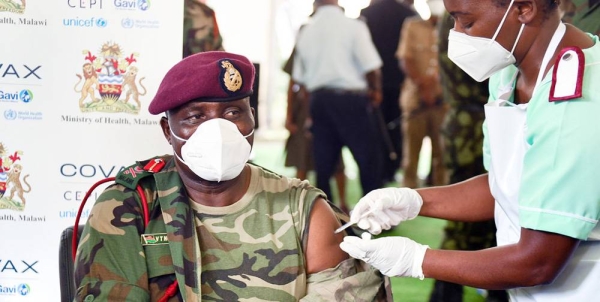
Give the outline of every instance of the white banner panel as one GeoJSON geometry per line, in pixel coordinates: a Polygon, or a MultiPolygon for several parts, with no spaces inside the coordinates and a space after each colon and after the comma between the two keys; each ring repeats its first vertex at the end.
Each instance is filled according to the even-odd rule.
{"type": "MultiPolygon", "coordinates": [[[[182,58],[183,0],[0,0],[0,234],[0,301],[60,301],[58,253],[60,235],[63,229],[73,224],[77,210],[88,188],[98,180],[111,176],[137,160],[172,152],[162,133],[158,122],[161,117],[149,115],[147,108],[163,76],[170,67],[182,58]]],[[[93,204],[101,188],[88,200],[87,209],[93,204]]],[[[82,224],[87,217],[88,211],[83,211],[82,224]]]]}

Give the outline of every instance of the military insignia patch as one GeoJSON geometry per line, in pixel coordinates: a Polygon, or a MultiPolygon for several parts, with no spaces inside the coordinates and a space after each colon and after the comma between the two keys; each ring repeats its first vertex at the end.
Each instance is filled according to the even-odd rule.
{"type": "Polygon", "coordinates": [[[150,160],[146,165],[145,165],[143,169],[146,171],[150,172],[155,173],[159,171],[164,167],[165,163],[162,159],[158,158],[150,160]]]}
{"type": "Polygon", "coordinates": [[[135,189],[139,181],[144,177],[152,175],[152,173],[145,170],[140,166],[136,164],[126,168],[122,170],[118,173],[116,177],[115,182],[131,189],[135,189]]]}
{"type": "Polygon", "coordinates": [[[222,69],[221,74],[221,85],[225,91],[229,94],[233,93],[237,91],[242,87],[243,81],[242,75],[239,71],[230,61],[225,59],[219,62],[222,69]]]}
{"type": "Polygon", "coordinates": [[[141,237],[141,243],[143,246],[154,245],[160,245],[167,244],[169,243],[168,238],[166,233],[159,233],[155,234],[144,234],[140,235],[141,237]]]}

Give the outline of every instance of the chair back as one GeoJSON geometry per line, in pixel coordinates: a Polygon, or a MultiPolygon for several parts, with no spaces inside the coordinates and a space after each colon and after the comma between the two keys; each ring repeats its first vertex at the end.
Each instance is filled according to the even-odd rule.
{"type": "MultiPolygon", "coordinates": [[[[72,225],[63,230],[60,240],[59,251],[59,273],[61,297],[61,302],[72,302],[76,293],[75,281],[73,272],[74,264],[72,252],[72,241],[74,229],[72,225]]],[[[84,225],[78,225],[77,243],[79,240],[84,227],[84,225]]]]}

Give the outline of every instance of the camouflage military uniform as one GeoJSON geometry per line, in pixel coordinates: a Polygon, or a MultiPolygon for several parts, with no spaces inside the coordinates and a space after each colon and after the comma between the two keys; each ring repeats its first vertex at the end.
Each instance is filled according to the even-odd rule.
{"type": "Polygon", "coordinates": [[[222,41],[214,11],[209,7],[198,0],[186,0],[185,2],[183,48],[183,58],[199,52],[223,50],[222,41]]]}
{"type": "MultiPolygon", "coordinates": [[[[177,279],[180,291],[170,301],[237,301],[241,300],[280,301],[385,301],[391,298],[389,278],[383,278],[378,271],[359,261],[347,259],[334,268],[306,276],[304,252],[310,211],[315,199],[324,195],[321,191],[300,180],[286,178],[256,166],[251,166],[251,183],[243,198],[231,206],[223,207],[190,206],[190,200],[182,183],[171,156],[165,156],[166,167],[154,174],[143,171],[144,162],[126,169],[117,176],[117,184],[107,188],[94,205],[78,248],[75,273],[78,301],[156,301],[164,295],[165,289],[177,279]],[[138,182],[143,187],[149,206],[149,225],[144,229],[139,198],[134,188],[138,182]]],[[[334,208],[339,216],[342,212],[334,208]]]]}
{"type": "Polygon", "coordinates": [[[600,35],[600,1],[582,0],[563,0],[564,4],[561,0],[561,5],[565,11],[563,18],[564,23],[570,23],[584,31],[597,35],[600,35]]]}
{"type": "MultiPolygon", "coordinates": [[[[446,13],[440,23],[440,43],[439,47],[440,67],[440,75],[442,82],[443,99],[450,106],[442,130],[445,146],[444,160],[449,177],[450,183],[457,183],[486,172],[483,165],[483,136],[482,125],[485,117],[483,105],[487,103],[489,94],[487,81],[480,83],[476,82],[451,61],[447,56],[449,31],[453,26],[453,19],[446,13]]],[[[441,249],[458,250],[477,250],[491,247],[496,245],[495,231],[496,231],[494,219],[488,221],[472,223],[448,221],[445,230],[445,236],[441,245],[441,249]]],[[[430,301],[462,301],[462,285],[438,281],[437,280],[430,301]]]]}

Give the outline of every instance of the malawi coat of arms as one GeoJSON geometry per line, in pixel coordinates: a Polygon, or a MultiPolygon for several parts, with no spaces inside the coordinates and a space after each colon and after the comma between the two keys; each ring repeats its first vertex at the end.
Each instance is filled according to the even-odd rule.
{"type": "Polygon", "coordinates": [[[25,193],[31,192],[31,187],[27,181],[28,174],[23,177],[21,175],[23,168],[21,161],[22,151],[17,151],[10,153],[6,150],[4,144],[0,143],[0,210],[5,209],[20,211],[24,210],[26,204],[25,193]]]}
{"type": "Polygon", "coordinates": [[[26,0],[0,0],[0,12],[4,11],[13,13],[22,14],[24,13],[26,6],[26,0]]]}
{"type": "Polygon", "coordinates": [[[101,47],[97,55],[88,50],[82,52],[85,61],[82,66],[82,74],[75,74],[79,79],[74,88],[75,92],[80,93],[79,103],[80,111],[85,112],[121,112],[134,114],[138,114],[141,106],[140,97],[145,95],[147,91],[145,87],[142,83],[143,77],[138,80],[136,79],[139,71],[136,63],[139,54],[134,52],[126,55],[118,44],[111,42],[106,42],[101,47]],[[142,87],[142,91],[137,87],[142,87]]]}

